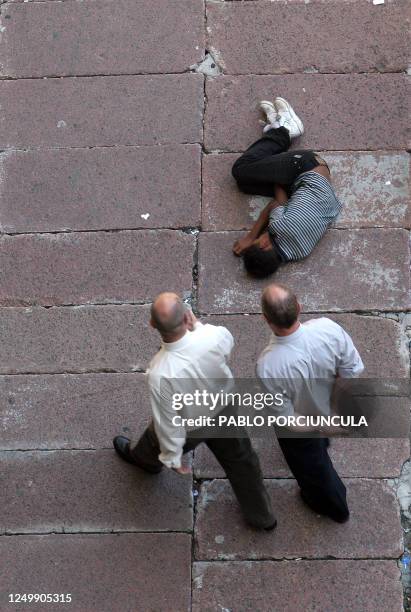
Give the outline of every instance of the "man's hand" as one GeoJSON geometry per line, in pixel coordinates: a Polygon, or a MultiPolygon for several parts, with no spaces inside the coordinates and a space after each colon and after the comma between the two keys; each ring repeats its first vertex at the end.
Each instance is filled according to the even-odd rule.
{"type": "Polygon", "coordinates": [[[172,468],[175,472],[181,475],[188,475],[192,474],[192,471],[190,467],[182,466],[179,468],[172,468]]]}
{"type": "Polygon", "coordinates": [[[244,252],[246,250],[253,244],[254,240],[247,235],[247,236],[236,241],[233,246],[233,253],[237,256],[241,256],[244,252]]]}
{"type": "Polygon", "coordinates": [[[197,319],[192,310],[188,308],[187,310],[186,317],[187,327],[189,331],[193,331],[196,323],[197,321],[197,319]]]}

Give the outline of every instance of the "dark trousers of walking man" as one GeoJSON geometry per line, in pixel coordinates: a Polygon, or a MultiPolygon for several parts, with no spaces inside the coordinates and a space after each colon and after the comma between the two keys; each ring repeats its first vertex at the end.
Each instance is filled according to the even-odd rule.
{"type": "Polygon", "coordinates": [[[349,511],[346,496],[346,488],[335,469],[328,454],[329,439],[325,438],[283,438],[279,437],[278,442],[290,469],[300,486],[302,499],[316,512],[328,516],[338,522],[345,522],[349,517],[349,511]]]}
{"type": "MultiPolygon", "coordinates": [[[[268,530],[272,529],[277,525],[271,507],[271,503],[265,487],[259,461],[245,429],[238,427],[231,427],[224,438],[224,431],[221,426],[218,433],[219,437],[209,437],[216,434],[214,428],[207,428],[196,430],[192,437],[188,437],[182,452],[187,453],[195,449],[200,443],[204,442],[216,458],[225,472],[238,501],[245,519],[252,526],[268,530]]],[[[159,473],[162,469],[163,465],[158,458],[160,451],[159,443],[153,425],[150,424],[134,447],[130,448],[130,456],[138,466],[152,473],[159,473]]]]}

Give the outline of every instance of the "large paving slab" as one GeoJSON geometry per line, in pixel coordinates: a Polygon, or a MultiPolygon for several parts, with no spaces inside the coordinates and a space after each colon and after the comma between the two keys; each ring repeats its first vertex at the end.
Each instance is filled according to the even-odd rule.
{"type": "MultiPolygon", "coordinates": [[[[385,229],[341,230],[333,229],[328,231],[307,259],[284,265],[270,280],[287,284],[295,290],[308,311],[370,310],[405,310],[410,307],[409,290],[409,232],[399,229],[385,229]]],[[[271,282],[267,279],[257,280],[247,275],[241,259],[232,254],[232,244],[243,234],[235,232],[200,233],[199,242],[199,312],[219,313],[260,312],[261,289],[271,282]]]]}
{"type": "MultiPolygon", "coordinates": [[[[362,376],[371,379],[392,379],[393,385],[392,391],[395,395],[395,386],[402,380],[406,381],[409,377],[409,357],[401,327],[396,321],[384,317],[368,316],[363,316],[355,314],[333,314],[324,315],[336,321],[351,335],[360,353],[366,368],[362,376]]],[[[235,341],[235,348],[232,354],[232,368],[235,376],[247,378],[255,376],[255,364],[261,352],[269,342],[271,334],[270,328],[260,315],[218,315],[204,318],[204,320],[213,324],[226,326],[233,334],[235,341]]],[[[303,315],[302,320],[316,318],[321,315],[303,315]]],[[[303,311],[307,309],[306,303],[301,299],[303,311]]]]}
{"type": "Polygon", "coordinates": [[[0,376],[0,450],[53,449],[79,449],[112,448],[112,438],[117,434],[123,434],[135,440],[147,424],[151,413],[149,403],[147,382],[144,374],[121,374],[102,373],[77,375],[64,374],[58,375],[0,376]]]}
{"type": "Polygon", "coordinates": [[[0,304],[7,306],[32,305],[60,305],[64,304],[146,302],[152,299],[159,292],[172,289],[183,294],[189,294],[192,287],[192,277],[193,259],[196,241],[194,235],[170,230],[143,230],[137,231],[64,233],[56,234],[37,234],[0,237],[0,304]],[[164,248],[172,252],[172,257],[164,258],[164,248]],[[149,269],[155,270],[155,274],[148,273],[149,269]]]}
{"type": "MultiPolygon", "coordinates": [[[[35,609],[58,610],[67,609],[73,612],[112,612],[116,610],[167,610],[171,612],[183,612],[189,610],[191,595],[190,581],[191,565],[191,537],[186,534],[96,534],[0,537],[0,553],[3,561],[0,576],[0,590],[5,598],[7,593],[71,593],[71,603],[59,604],[34,604],[35,609]]],[[[8,605],[2,600],[2,612],[24,609],[16,604],[8,605]]]]}
{"type": "Polygon", "coordinates": [[[2,58],[1,76],[17,77],[115,74],[158,73],[183,72],[202,58],[204,51],[204,9],[202,0],[181,0],[177,2],[144,0],[120,0],[114,5],[110,0],[86,1],[78,4],[74,10],[70,2],[47,2],[6,5],[2,12],[3,28],[0,50],[2,58]]]}
{"type": "Polygon", "coordinates": [[[0,86],[2,105],[0,112],[0,148],[78,147],[97,146],[171,144],[178,143],[193,143],[202,141],[203,76],[198,74],[87,77],[69,78],[2,80],[0,86]]]}
{"type": "Polygon", "coordinates": [[[147,147],[117,147],[86,149],[65,149],[38,151],[8,151],[0,154],[2,185],[2,196],[0,204],[1,231],[9,233],[40,232],[76,230],[159,228],[175,228],[199,226],[200,222],[200,145],[171,145],[147,147]]]}
{"type": "MultiPolygon", "coordinates": [[[[89,306],[54,308],[0,308],[0,327],[3,340],[0,344],[0,373],[5,374],[107,371],[129,372],[146,368],[148,362],[161,345],[159,337],[149,324],[149,307],[126,305],[108,306],[89,306]]],[[[332,318],[342,325],[352,336],[361,354],[366,367],[364,375],[370,378],[393,379],[394,384],[408,378],[409,372],[407,358],[399,324],[391,319],[347,314],[331,314],[332,318]]],[[[261,351],[268,343],[271,332],[259,315],[209,316],[203,320],[219,325],[224,325],[233,333],[236,343],[232,361],[233,371],[237,377],[249,377],[254,375],[254,365],[261,351]]]]}
{"type": "Polygon", "coordinates": [[[91,306],[52,308],[0,308],[0,326],[2,341],[0,345],[0,372],[4,374],[78,372],[96,371],[107,372],[121,371],[128,372],[145,369],[148,362],[159,347],[160,339],[149,324],[149,307],[143,306],[119,305],[120,306],[91,306]]]}
{"type": "Polygon", "coordinates": [[[402,536],[398,503],[392,488],[384,481],[355,479],[345,481],[351,514],[349,522],[342,525],[316,514],[304,505],[299,495],[297,484],[292,480],[265,480],[279,525],[274,531],[268,533],[246,528],[228,481],[216,480],[203,484],[197,506],[196,525],[196,550],[195,555],[197,560],[212,560],[273,559],[309,557],[314,558],[334,557],[339,558],[398,558],[402,553],[402,536]]]}
{"type": "MultiPolygon", "coordinates": [[[[100,374],[71,375],[0,376],[0,387],[2,391],[0,398],[0,450],[112,448],[112,437],[117,433],[122,433],[136,440],[150,418],[147,384],[144,374],[100,374]],[[51,439],[49,433],[50,429],[54,431],[51,439]]],[[[336,440],[332,442],[331,455],[339,472],[344,476],[394,477],[399,475],[403,463],[409,456],[408,440],[336,440]]],[[[265,477],[279,477],[290,476],[275,437],[270,434],[266,437],[255,437],[253,443],[259,455],[265,477]]],[[[206,446],[202,444],[195,452],[196,475],[200,478],[224,477],[224,473],[206,446]]],[[[392,403],[391,412],[395,414],[397,398],[386,398],[385,402],[392,403]]]]}
{"type": "Polygon", "coordinates": [[[407,76],[401,74],[337,75],[295,74],[279,76],[220,76],[214,79],[208,79],[206,84],[207,102],[205,117],[205,146],[207,150],[242,151],[262,135],[258,119],[263,117],[258,109],[260,99],[271,99],[278,95],[288,98],[304,122],[305,135],[294,144],[299,148],[310,148],[328,150],[353,150],[398,149],[407,148],[408,128],[407,76]],[[396,110],[392,111],[391,97],[392,91],[396,91],[396,110]]]}
{"type": "MultiPolygon", "coordinates": [[[[320,152],[331,167],[333,186],[344,207],[335,225],[339,227],[411,227],[411,214],[409,204],[409,155],[405,152],[382,152],[320,152]]],[[[272,198],[244,194],[239,189],[231,174],[231,168],[238,155],[237,154],[211,154],[203,156],[202,207],[202,228],[207,231],[242,229],[250,227],[256,219],[260,211],[272,198]]]]}
{"type": "Polygon", "coordinates": [[[207,26],[208,38],[207,47],[224,71],[231,74],[266,74],[310,72],[333,73],[378,71],[383,72],[397,72],[406,70],[408,45],[407,12],[408,2],[404,0],[382,6],[374,6],[369,2],[351,2],[344,0],[333,0],[326,2],[274,2],[267,0],[252,2],[220,2],[213,0],[207,3],[207,26]]]}
{"type": "MultiPolygon", "coordinates": [[[[336,439],[331,440],[330,456],[338,473],[343,477],[370,478],[390,478],[399,477],[403,465],[410,455],[410,448],[409,441],[405,439],[336,439]]],[[[261,462],[261,467],[265,478],[288,478],[292,476],[283,456],[275,436],[255,437],[252,442],[261,462]]],[[[195,450],[194,466],[196,478],[206,479],[226,477],[224,472],[210,451],[204,444],[195,450]]]]}
{"type": "Polygon", "coordinates": [[[2,468],[0,479],[3,493],[2,514],[0,521],[0,533],[99,532],[122,531],[190,531],[192,524],[192,508],[191,477],[179,475],[168,469],[157,475],[147,474],[138,468],[121,460],[113,449],[92,451],[51,451],[1,452],[2,468]]]}
{"type": "Polygon", "coordinates": [[[237,612],[248,612],[253,609],[262,612],[294,612],[299,609],[311,612],[340,610],[346,612],[402,612],[402,592],[399,571],[394,561],[341,560],[297,561],[284,561],[278,562],[269,561],[261,562],[198,562],[193,564],[193,612],[220,612],[224,610],[233,610],[237,612]],[[372,585],[379,585],[376,590],[372,585]]]}

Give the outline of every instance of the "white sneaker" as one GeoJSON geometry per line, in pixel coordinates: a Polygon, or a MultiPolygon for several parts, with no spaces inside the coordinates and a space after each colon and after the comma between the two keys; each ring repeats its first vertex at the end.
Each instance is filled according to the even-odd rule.
{"type": "Polygon", "coordinates": [[[261,110],[265,113],[267,122],[267,126],[266,124],[264,130],[265,131],[272,128],[272,127],[276,128],[280,127],[279,122],[279,115],[276,109],[274,104],[272,102],[264,100],[260,102],[260,106],[261,110]]]}
{"type": "Polygon", "coordinates": [[[285,127],[289,132],[290,138],[295,138],[302,135],[304,132],[304,128],[303,124],[301,120],[297,115],[288,101],[281,97],[277,97],[274,101],[274,105],[276,110],[277,115],[279,115],[279,119],[278,121],[279,125],[285,127]]]}

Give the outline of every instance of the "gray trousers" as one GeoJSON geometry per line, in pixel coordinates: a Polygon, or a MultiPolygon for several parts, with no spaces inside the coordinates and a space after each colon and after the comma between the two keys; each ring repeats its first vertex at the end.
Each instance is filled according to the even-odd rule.
{"type": "MultiPolygon", "coordinates": [[[[210,430],[196,430],[195,437],[187,438],[183,450],[184,454],[193,450],[200,444],[204,442],[214,455],[225,472],[238,501],[245,519],[251,525],[258,528],[264,528],[271,527],[275,521],[269,497],[263,481],[259,460],[252,446],[246,430],[242,428],[230,428],[229,436],[236,435],[235,437],[210,437],[210,430]]],[[[163,465],[158,458],[160,451],[158,439],[154,430],[153,424],[150,424],[135,446],[131,448],[131,454],[142,467],[146,466],[149,472],[158,472],[162,469],[163,465]]]]}

